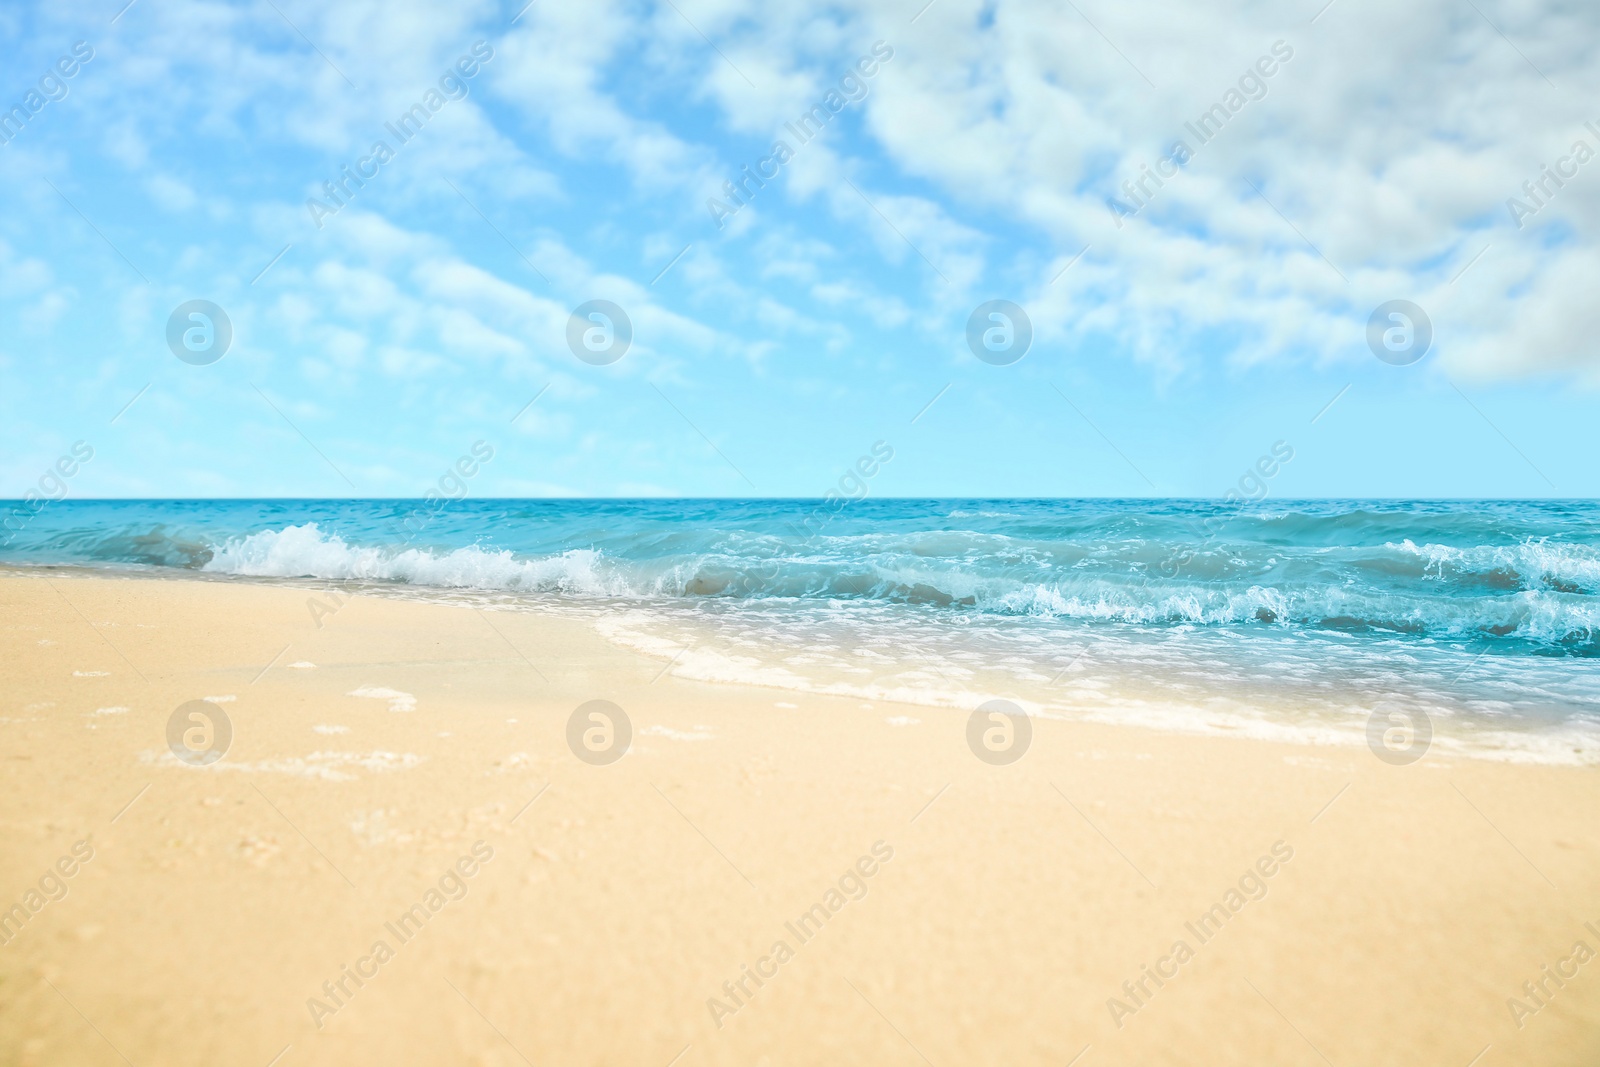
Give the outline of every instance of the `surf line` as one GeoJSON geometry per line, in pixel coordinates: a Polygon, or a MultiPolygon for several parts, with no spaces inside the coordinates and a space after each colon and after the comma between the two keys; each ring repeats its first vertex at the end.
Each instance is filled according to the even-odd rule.
{"type": "MultiPolygon", "coordinates": [[[[1243,910],[1247,903],[1263,899],[1268,893],[1268,881],[1295,855],[1292,847],[1280,839],[1271,846],[1270,855],[1263,855],[1222,895],[1222,899],[1202,914],[1196,922],[1184,922],[1185,929],[1203,946],[1216,937],[1226,922],[1243,910]]],[[[1182,965],[1193,959],[1197,951],[1180,937],[1173,944],[1168,954],[1156,959],[1154,966],[1141,965],[1139,977],[1122,983],[1122,991],[1131,1004],[1115,997],[1107,998],[1107,1008],[1119,1031],[1124,1027],[1126,1018],[1144,1009],[1164,985],[1179,976],[1182,965]]]]}

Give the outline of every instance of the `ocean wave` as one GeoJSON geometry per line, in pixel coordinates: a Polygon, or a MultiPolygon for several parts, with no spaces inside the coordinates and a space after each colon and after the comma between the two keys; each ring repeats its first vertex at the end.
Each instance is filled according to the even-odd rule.
{"type": "MultiPolygon", "coordinates": [[[[1589,502],[1299,501],[1239,509],[1201,501],[862,500],[847,505],[819,528],[805,525],[817,501],[458,501],[422,512],[418,500],[60,501],[2,548],[9,565],[71,565],[318,586],[339,581],[352,592],[569,615],[665,664],[680,677],[947,708],[958,714],[1001,693],[1031,712],[1155,726],[1360,743],[1368,711],[1397,704],[1436,716],[1441,752],[1458,743],[1516,759],[1600,761],[1600,506],[1589,502]]],[[[356,679],[359,692],[407,707],[405,694],[356,679]]]]}
{"type": "Polygon", "coordinates": [[[440,554],[428,549],[352,546],[336,534],[323,533],[315,522],[231,539],[214,550],[199,570],[243,576],[340,580],[389,581],[430,587],[616,596],[635,593],[620,576],[608,572],[598,551],[577,548],[553,557],[521,559],[508,550],[469,546],[440,554]]]}
{"type": "Polygon", "coordinates": [[[1545,588],[1564,593],[1594,595],[1600,591],[1600,548],[1585,544],[1553,542],[1546,538],[1536,538],[1512,545],[1491,545],[1463,547],[1432,543],[1419,546],[1409,539],[1385,547],[1413,558],[1421,564],[1420,577],[1433,581],[1463,583],[1476,580],[1492,587],[1521,589],[1545,588]]]}
{"type": "Polygon", "coordinates": [[[992,614],[1145,626],[1249,626],[1456,637],[1512,638],[1557,653],[1600,656],[1600,605],[1584,593],[1600,579],[1600,561],[1587,546],[1535,543],[1468,551],[1402,541],[1341,562],[1312,557],[1298,561],[1299,574],[1283,564],[1281,550],[1243,559],[1237,546],[1208,549],[1211,567],[1191,567],[1168,580],[1155,568],[1113,567],[1080,554],[1070,566],[1026,546],[989,544],[977,555],[945,534],[889,544],[786,555],[776,539],[736,546],[738,552],[679,552],[647,559],[622,559],[592,547],[534,557],[477,545],[445,550],[397,546],[360,546],[309,523],[232,538],[210,549],[200,570],[244,576],[392,582],[417,586],[588,598],[873,601],[992,614]],[[1394,565],[1405,560],[1415,572],[1411,581],[1356,580],[1374,551],[1394,565]],[[1481,580],[1486,573],[1506,575],[1498,583],[1481,580]],[[1230,579],[1194,576],[1229,571],[1230,579]]]}

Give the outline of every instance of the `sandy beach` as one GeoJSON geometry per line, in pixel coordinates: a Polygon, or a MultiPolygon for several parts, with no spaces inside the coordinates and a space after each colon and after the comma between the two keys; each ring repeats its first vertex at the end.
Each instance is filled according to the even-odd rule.
{"type": "Polygon", "coordinates": [[[968,712],[684,682],[663,661],[614,647],[581,621],[358,595],[314,619],[307,589],[232,581],[146,580],[42,569],[3,577],[0,836],[0,1062],[22,1064],[739,1064],[1200,1064],[1591,1065],[1600,1060],[1600,776],[1591,768],[1507,764],[1436,756],[1393,767],[1361,747],[1312,747],[1039,719],[1021,760],[990,766],[967,747],[968,712]],[[612,763],[581,761],[567,742],[574,709],[594,699],[614,702],[632,725],[628,752],[612,763]],[[232,738],[216,762],[193,765],[172,755],[168,720],[196,699],[223,710],[227,723],[179,723],[232,738]]]}

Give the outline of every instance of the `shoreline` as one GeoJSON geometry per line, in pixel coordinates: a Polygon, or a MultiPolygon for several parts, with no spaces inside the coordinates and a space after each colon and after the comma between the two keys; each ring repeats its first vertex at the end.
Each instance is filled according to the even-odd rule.
{"type": "MultiPolygon", "coordinates": [[[[0,565],[0,580],[50,573],[74,579],[208,583],[304,592],[307,618],[318,629],[354,597],[560,619],[597,632],[621,652],[651,659],[680,680],[717,686],[752,686],[777,693],[946,710],[968,710],[997,695],[1013,700],[1031,717],[1199,737],[1236,737],[1317,749],[1356,749],[1370,746],[1366,716],[1341,715],[1343,707],[1313,709],[1278,699],[1269,715],[1239,702],[1225,709],[1215,705],[1224,692],[1190,692],[1188,701],[1123,672],[1112,687],[1118,700],[1102,706],[1083,705],[1066,714],[1043,702],[1043,689],[1027,695],[1011,687],[938,689],[858,683],[841,676],[820,680],[769,666],[750,666],[714,647],[722,624],[715,616],[691,617],[661,609],[661,605],[624,597],[590,599],[467,586],[432,586],[380,579],[325,579],[306,576],[284,577],[120,566],[99,568],[75,564],[0,565]],[[687,643],[630,631],[627,621],[639,617],[694,629],[687,643]]],[[[1452,758],[1535,766],[1600,767],[1600,723],[1581,715],[1557,722],[1500,726],[1481,716],[1461,719],[1449,708],[1431,718],[1428,751],[1452,758]]],[[[1351,700],[1355,712],[1366,712],[1366,706],[1351,700]]],[[[949,677],[934,667],[942,682],[951,685],[949,677]]]]}
{"type": "Polygon", "coordinates": [[[64,885],[0,945],[0,1051],[18,1063],[105,1063],[117,1050],[141,1064],[282,1061],[669,1063],[831,1062],[1036,1063],[1147,1063],[1457,1062],[1591,1064],[1600,1047],[1600,968],[1588,964],[1534,1002],[1524,988],[1589,942],[1600,878],[1600,776],[1588,767],[1510,765],[1431,752],[1412,766],[1388,766],[1368,752],[1039,718],[1024,757],[1002,766],[974,757],[966,711],[690,681],[564,617],[356,595],[316,629],[299,588],[241,581],[76,577],[0,574],[4,648],[0,748],[7,832],[0,846],[0,909],[12,907],[54,870],[64,885]],[[168,749],[169,719],[189,701],[222,698],[232,743],[216,764],[189,766],[168,749]],[[614,763],[592,763],[570,742],[576,710],[600,699],[625,709],[632,746],[614,763]],[[384,928],[431,890],[445,901],[402,948],[384,928]],[[441,881],[481,839],[495,856],[459,884],[441,881]],[[784,926],[821,903],[829,918],[802,944],[784,926]],[[1294,855],[1257,883],[1241,881],[1280,840],[1294,855]],[[94,854],[67,878],[56,864],[81,840],[94,854]],[[856,864],[880,840],[894,855],[867,877],[856,864]],[[387,937],[394,955],[373,972],[373,944],[387,937]],[[1210,913],[1204,945],[1184,929],[1210,913]],[[776,940],[794,952],[774,972],[776,940]]]}

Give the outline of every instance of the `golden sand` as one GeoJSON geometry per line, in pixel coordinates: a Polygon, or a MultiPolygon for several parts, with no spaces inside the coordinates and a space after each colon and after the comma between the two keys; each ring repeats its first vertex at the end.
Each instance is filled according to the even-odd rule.
{"type": "MultiPolygon", "coordinates": [[[[991,767],[966,747],[967,712],[686,682],[569,619],[356,596],[314,625],[304,589],[228,582],[114,579],[48,571],[0,578],[4,660],[0,665],[0,909],[0,1064],[676,1064],[1041,1064],[1506,1065],[1600,1064],[1600,779],[1594,769],[1511,765],[1437,757],[1395,768],[1361,748],[1311,748],[1040,719],[1021,761],[991,767]],[[626,756],[606,766],[578,760],[566,739],[574,709],[599,698],[624,708],[634,734],[626,756]],[[231,744],[217,763],[192,767],[168,749],[168,720],[186,702],[211,698],[232,726],[231,744]]],[[[198,749],[221,725],[185,719],[198,749]]]]}

